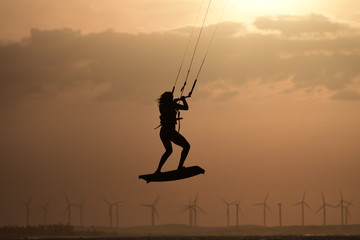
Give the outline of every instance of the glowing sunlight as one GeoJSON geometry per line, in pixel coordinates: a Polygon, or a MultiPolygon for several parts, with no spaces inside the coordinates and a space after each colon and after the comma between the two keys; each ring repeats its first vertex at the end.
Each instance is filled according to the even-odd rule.
{"type": "MultiPolygon", "coordinates": [[[[228,2],[231,6],[229,9],[228,14],[233,15],[240,14],[244,15],[241,17],[252,17],[262,15],[269,15],[282,14],[297,13],[301,12],[309,4],[309,0],[301,0],[303,1],[297,0],[292,1],[280,0],[271,0],[273,1],[265,0],[254,0],[250,1],[244,0],[236,0],[228,2]]],[[[242,16],[237,16],[240,17],[242,16]]]]}

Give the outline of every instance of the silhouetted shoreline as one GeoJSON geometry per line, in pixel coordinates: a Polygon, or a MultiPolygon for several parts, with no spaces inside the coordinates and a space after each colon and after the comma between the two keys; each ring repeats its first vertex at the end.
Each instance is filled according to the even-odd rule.
{"type": "Polygon", "coordinates": [[[92,227],[86,227],[82,228],[65,225],[52,225],[49,229],[43,226],[33,227],[0,227],[1,232],[0,239],[65,239],[69,240],[74,239],[82,239],[86,238],[93,239],[129,239],[138,240],[145,239],[150,240],[154,239],[191,240],[217,240],[226,239],[233,240],[240,239],[238,240],[277,239],[325,239],[329,240],[354,239],[360,239],[360,225],[351,225],[343,226],[339,225],[321,226],[295,226],[273,227],[250,226],[228,227],[193,227],[177,224],[167,224],[169,225],[147,226],[140,226],[124,228],[92,227]]]}

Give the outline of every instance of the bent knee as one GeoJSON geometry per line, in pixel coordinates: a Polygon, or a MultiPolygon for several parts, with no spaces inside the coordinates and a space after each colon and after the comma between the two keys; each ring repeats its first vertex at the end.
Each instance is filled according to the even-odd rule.
{"type": "Polygon", "coordinates": [[[187,145],[186,143],[183,147],[185,151],[186,150],[189,151],[191,146],[190,145],[188,142],[187,145]]]}
{"type": "Polygon", "coordinates": [[[172,149],[166,149],[165,153],[163,154],[167,155],[171,155],[173,151],[172,149]]]}

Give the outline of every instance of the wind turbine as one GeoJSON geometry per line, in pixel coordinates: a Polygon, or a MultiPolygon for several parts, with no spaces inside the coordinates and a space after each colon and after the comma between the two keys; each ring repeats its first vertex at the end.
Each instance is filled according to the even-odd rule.
{"type": "Polygon", "coordinates": [[[143,206],[148,207],[150,208],[151,212],[151,225],[154,226],[155,224],[155,217],[158,217],[158,213],[156,207],[159,201],[159,197],[157,197],[153,202],[152,204],[142,204],[143,206]]]}
{"type": "Polygon", "coordinates": [[[305,224],[305,207],[306,207],[311,210],[311,208],[305,201],[306,191],[304,191],[302,199],[300,202],[294,204],[293,206],[301,205],[302,222],[302,226],[306,225],[305,224]]]}
{"type": "Polygon", "coordinates": [[[83,210],[82,203],[81,204],[77,204],[71,203],[69,197],[65,194],[64,193],[66,201],[67,204],[65,209],[64,214],[67,213],[68,215],[68,225],[71,225],[71,208],[74,207],[79,207],[80,209],[80,224],[82,227],[82,214],[83,210]]]}
{"type": "Polygon", "coordinates": [[[321,206],[316,212],[315,214],[319,212],[319,211],[323,209],[323,224],[326,225],[326,207],[328,207],[337,208],[335,207],[334,206],[327,203],[326,204],[325,198],[323,192],[321,192],[323,204],[321,206]]]}
{"type": "Polygon", "coordinates": [[[189,226],[193,226],[194,225],[193,221],[194,216],[193,212],[194,214],[194,206],[191,200],[191,196],[189,199],[189,204],[184,206],[184,210],[182,211],[189,211],[189,226]]]}
{"type": "Polygon", "coordinates": [[[234,202],[234,203],[236,211],[236,226],[239,226],[239,212],[242,213],[240,206],[240,204],[242,200],[241,200],[234,202]]]}
{"type": "Polygon", "coordinates": [[[344,205],[345,213],[345,223],[347,226],[348,222],[348,216],[350,215],[350,211],[349,211],[348,207],[352,205],[353,200],[351,200],[345,207],[344,205]]]}
{"type": "Polygon", "coordinates": [[[113,218],[113,207],[116,206],[122,202],[120,201],[112,203],[108,201],[108,200],[103,197],[102,196],[103,201],[108,205],[109,209],[108,214],[109,218],[109,222],[111,229],[113,226],[113,222],[112,224],[113,218]]]}
{"type": "Polygon", "coordinates": [[[72,204],[70,201],[70,200],[67,195],[68,194],[65,194],[65,198],[67,202],[67,206],[64,213],[68,213],[68,225],[71,225],[71,209],[72,207],[76,207],[76,204],[72,204]]]}
{"type": "Polygon", "coordinates": [[[193,202],[193,206],[194,218],[194,225],[196,228],[197,224],[197,212],[198,210],[202,212],[203,213],[205,213],[199,206],[197,203],[198,198],[198,194],[196,194],[196,196],[193,202]]]}
{"type": "Polygon", "coordinates": [[[230,226],[230,209],[231,205],[235,205],[236,207],[236,223],[238,227],[238,217],[239,211],[240,209],[239,204],[241,201],[241,200],[230,202],[228,202],[222,198],[221,199],[224,203],[226,206],[226,212],[227,222],[227,226],[230,226]]]}
{"type": "Polygon", "coordinates": [[[118,203],[115,205],[116,209],[116,226],[118,229],[119,225],[119,210],[120,206],[118,205],[121,203],[118,203]]]}
{"type": "Polygon", "coordinates": [[[282,224],[282,203],[278,203],[279,213],[279,225],[281,228],[282,224]]]}
{"type": "Polygon", "coordinates": [[[220,199],[225,203],[226,207],[226,211],[227,223],[228,228],[230,225],[230,206],[233,204],[228,202],[222,198],[220,199]]]}
{"type": "Polygon", "coordinates": [[[268,193],[265,198],[264,201],[265,202],[255,204],[255,206],[263,206],[263,210],[264,222],[264,227],[266,227],[266,213],[267,211],[271,212],[270,208],[269,207],[266,202],[267,202],[267,201],[269,194],[270,193],[268,193]]]}
{"type": "Polygon", "coordinates": [[[343,194],[341,189],[340,191],[340,201],[338,205],[335,207],[340,207],[341,213],[341,224],[344,225],[344,214],[345,208],[346,206],[344,205],[349,203],[349,202],[345,200],[344,199],[343,194]]]}
{"type": "Polygon", "coordinates": [[[22,204],[25,205],[26,211],[26,226],[28,227],[30,224],[30,212],[31,206],[30,206],[34,196],[34,194],[32,194],[26,203],[22,204]]]}
{"type": "Polygon", "coordinates": [[[43,213],[43,218],[44,226],[48,225],[47,224],[47,217],[49,214],[48,207],[51,202],[51,200],[48,200],[46,204],[44,206],[38,207],[38,208],[42,209],[43,213]]]}
{"type": "Polygon", "coordinates": [[[81,204],[73,204],[73,206],[78,207],[80,211],[80,227],[83,228],[83,205],[84,207],[83,202],[82,200],[81,204]]]}

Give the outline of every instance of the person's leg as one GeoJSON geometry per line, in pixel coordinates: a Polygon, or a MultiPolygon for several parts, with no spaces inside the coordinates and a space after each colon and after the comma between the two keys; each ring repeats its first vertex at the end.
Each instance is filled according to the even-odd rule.
{"type": "Polygon", "coordinates": [[[168,159],[172,152],[172,147],[171,142],[169,138],[166,133],[163,132],[165,131],[161,131],[160,133],[160,137],[163,144],[165,148],[165,151],[161,158],[157,169],[155,173],[160,173],[161,171],[162,166],[164,165],[167,159],[168,159]]]}
{"type": "Polygon", "coordinates": [[[190,149],[190,145],[186,139],[179,133],[175,131],[176,132],[172,134],[171,141],[178,145],[182,147],[183,149],[181,153],[181,157],[179,162],[178,169],[184,168],[183,167],[184,163],[190,149]]]}

